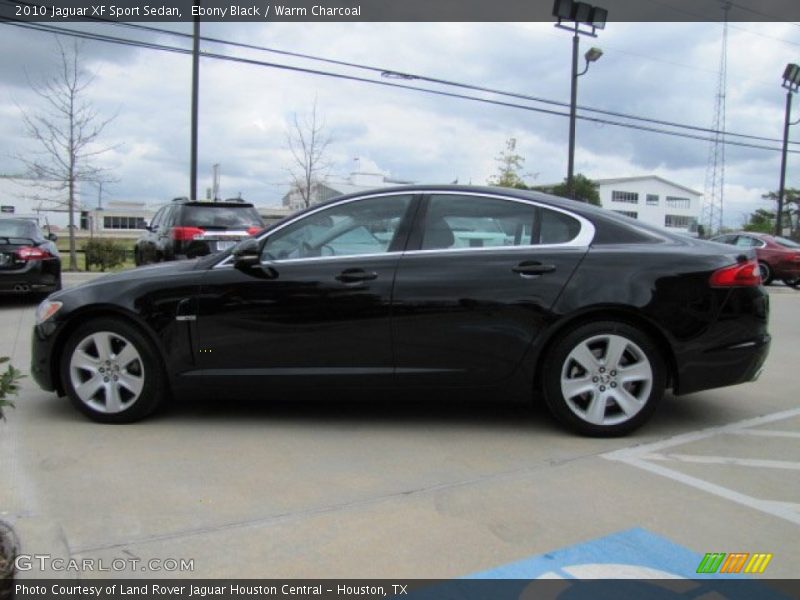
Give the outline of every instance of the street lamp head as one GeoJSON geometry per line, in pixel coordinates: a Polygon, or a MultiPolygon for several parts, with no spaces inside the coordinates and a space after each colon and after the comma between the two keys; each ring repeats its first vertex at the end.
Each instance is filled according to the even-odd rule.
{"type": "Polygon", "coordinates": [[[800,67],[796,64],[791,63],[786,65],[783,75],[783,82],[782,86],[790,91],[795,92],[800,88],[800,67]]]}
{"type": "Polygon", "coordinates": [[[596,36],[596,29],[604,29],[607,21],[608,12],[606,9],[592,5],[586,2],[571,0],[554,0],[552,15],[558,19],[557,27],[573,30],[577,33],[593,36],[596,36]],[[574,23],[574,27],[566,27],[562,22],[570,22],[574,23]],[[591,31],[579,28],[582,25],[591,27],[591,31]]]}
{"type": "Polygon", "coordinates": [[[595,62],[601,58],[603,54],[603,52],[600,48],[592,47],[585,54],[585,59],[587,63],[591,62],[595,62]]]}

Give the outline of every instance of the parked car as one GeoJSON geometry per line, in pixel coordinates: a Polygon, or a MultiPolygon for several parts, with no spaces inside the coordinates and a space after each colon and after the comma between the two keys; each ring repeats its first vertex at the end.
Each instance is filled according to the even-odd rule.
{"type": "Polygon", "coordinates": [[[789,239],[762,233],[748,232],[739,232],[713,237],[711,241],[732,245],[741,248],[754,248],[758,260],[761,277],[765,285],[769,284],[775,279],[781,279],[788,285],[795,287],[800,277],[800,244],[789,239]]]}
{"type": "Polygon", "coordinates": [[[755,380],[769,351],[768,297],[762,286],[753,249],[732,248],[673,234],[586,204],[540,193],[496,188],[445,186],[409,186],[341,197],[290,217],[219,255],[116,273],[55,295],[39,306],[33,338],[32,374],[42,388],[67,395],[78,409],[99,422],[129,422],[146,417],[171,394],[273,396],[278,389],[312,389],[322,394],[335,387],[385,387],[413,394],[414,390],[440,388],[481,389],[491,398],[510,390],[544,400],[557,418],[580,433],[618,436],[636,429],[652,415],[666,388],[678,395],[755,380]],[[458,241],[466,225],[488,229],[485,236],[470,235],[466,244],[458,241]]]}
{"type": "Polygon", "coordinates": [[[234,246],[237,242],[264,228],[264,222],[253,205],[236,199],[223,202],[193,201],[183,198],[177,198],[171,204],[160,208],[147,227],[147,231],[136,241],[134,249],[135,262],[137,266],[152,263],[177,259],[194,258],[227,250],[234,246]]]}
{"type": "Polygon", "coordinates": [[[32,220],[13,218],[1,218],[0,223],[0,293],[23,294],[44,294],[61,289],[61,262],[58,250],[55,244],[56,235],[51,233],[45,235],[37,224],[32,220]]]}

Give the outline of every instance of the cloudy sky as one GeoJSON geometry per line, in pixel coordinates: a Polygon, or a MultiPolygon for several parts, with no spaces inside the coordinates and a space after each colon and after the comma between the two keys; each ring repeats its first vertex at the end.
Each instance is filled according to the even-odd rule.
{"type": "MultiPolygon", "coordinates": [[[[285,136],[293,115],[309,112],[315,99],[333,141],[329,148],[330,176],[343,177],[355,168],[354,157],[394,177],[428,183],[452,182],[484,184],[497,168],[496,158],[508,137],[516,137],[529,183],[554,183],[566,175],[568,119],[554,115],[226,61],[201,60],[199,189],[210,187],[212,164],[220,163],[222,196],[241,195],[260,205],[277,205],[288,188],[290,159],[285,136]]],[[[571,36],[549,23],[362,23],[204,23],[202,35],[568,102],[571,36]]],[[[118,180],[104,189],[104,200],[135,200],[155,203],[188,193],[191,59],[185,55],[91,41],[82,44],[83,66],[96,77],[87,95],[102,115],[117,115],[105,132],[104,142],[115,149],[98,159],[118,180]]],[[[712,125],[722,33],[720,23],[610,23],[597,39],[582,38],[581,52],[596,44],[605,54],[580,81],[579,105],[706,127],[712,125]]],[[[781,138],[785,95],[780,86],[784,64],[795,60],[800,42],[800,26],[792,23],[731,23],[728,52],[727,130],[772,138],[781,138]]],[[[709,143],[606,125],[578,121],[576,170],[596,179],[654,173],[703,192],[709,151],[709,143]]],[[[17,174],[22,166],[12,156],[31,151],[33,142],[25,137],[18,106],[34,111],[45,109],[28,84],[52,75],[57,65],[55,36],[2,24],[0,81],[0,173],[17,174]]],[[[760,194],[778,187],[780,152],[728,147],[726,165],[725,222],[738,227],[748,212],[767,205],[760,194]]],[[[380,74],[206,42],[202,50],[360,76],[380,81],[380,74]]],[[[94,25],[92,31],[186,48],[182,38],[110,25],[94,25]]],[[[797,175],[800,160],[790,156],[787,185],[800,187],[797,175]]],[[[155,26],[189,33],[189,24],[163,23],[155,26]]],[[[417,81],[399,83],[472,94],[417,81]]],[[[562,107],[528,103],[532,106],[565,112],[562,107]]],[[[77,29],[87,25],[59,24],[77,29]]]]}

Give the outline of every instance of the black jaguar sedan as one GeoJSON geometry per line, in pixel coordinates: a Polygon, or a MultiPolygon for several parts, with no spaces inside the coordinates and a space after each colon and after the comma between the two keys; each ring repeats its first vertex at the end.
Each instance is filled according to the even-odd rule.
{"type": "Polygon", "coordinates": [[[100,422],[132,422],[152,413],[170,394],[271,396],[276,389],[387,388],[404,391],[455,388],[514,391],[532,399],[542,398],[559,421],[586,435],[620,435],[638,428],[652,415],[666,388],[678,395],[751,381],[758,377],[769,349],[768,302],[752,251],[677,236],[586,204],[538,193],[494,188],[447,186],[412,186],[344,196],[289,217],[222,254],[113,274],[53,295],[39,306],[33,340],[32,374],[43,389],[65,395],[88,416],[100,422]]]}

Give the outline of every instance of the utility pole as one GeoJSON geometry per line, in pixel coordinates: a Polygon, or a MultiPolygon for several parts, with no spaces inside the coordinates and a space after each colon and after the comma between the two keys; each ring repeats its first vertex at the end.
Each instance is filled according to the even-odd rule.
{"type": "MultiPolygon", "coordinates": [[[[199,60],[200,16],[194,16],[193,35],[192,74],[191,127],[191,156],[190,179],[190,200],[197,200],[197,173],[198,151],[198,111],[199,89],[199,60]]],[[[200,5],[200,0],[193,0],[193,5],[199,7],[200,5]]]]}

